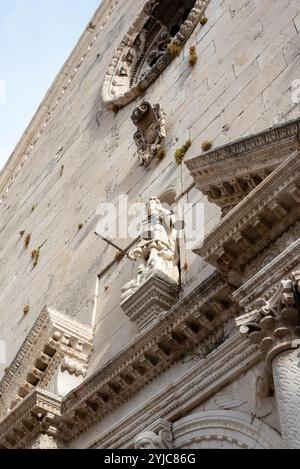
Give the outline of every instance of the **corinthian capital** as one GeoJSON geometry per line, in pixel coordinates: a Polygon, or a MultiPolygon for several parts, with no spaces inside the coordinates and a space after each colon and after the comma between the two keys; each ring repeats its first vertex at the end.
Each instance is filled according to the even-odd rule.
{"type": "Polygon", "coordinates": [[[300,344],[300,270],[292,274],[289,279],[282,280],[277,292],[273,298],[269,300],[261,299],[257,300],[255,309],[249,314],[238,318],[237,323],[243,336],[247,337],[251,343],[259,345],[263,353],[266,357],[267,365],[271,368],[273,359],[279,354],[286,350],[297,348],[300,344]]]}

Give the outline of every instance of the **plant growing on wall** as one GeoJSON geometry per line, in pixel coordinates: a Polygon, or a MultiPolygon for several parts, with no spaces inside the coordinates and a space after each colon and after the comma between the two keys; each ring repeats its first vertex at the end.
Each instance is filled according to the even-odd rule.
{"type": "Polygon", "coordinates": [[[176,150],[175,155],[175,160],[178,166],[179,165],[182,163],[182,162],[187,152],[191,146],[192,144],[192,140],[190,139],[186,141],[184,145],[176,150]]]}
{"type": "Polygon", "coordinates": [[[24,245],[26,250],[28,248],[31,240],[31,234],[27,234],[25,238],[24,245]]]}
{"type": "Polygon", "coordinates": [[[38,264],[40,256],[40,248],[37,249],[32,251],[31,255],[33,262],[33,267],[35,268],[38,264]]]}
{"type": "Polygon", "coordinates": [[[191,46],[189,52],[189,63],[191,67],[194,67],[197,62],[198,58],[196,50],[196,46],[191,46]]]}
{"type": "Polygon", "coordinates": [[[179,56],[180,53],[182,49],[182,47],[172,42],[172,43],[167,44],[167,49],[173,57],[179,56]]]}
{"type": "Polygon", "coordinates": [[[204,152],[208,151],[213,147],[213,143],[210,141],[207,140],[203,142],[202,145],[202,149],[204,152]]]}

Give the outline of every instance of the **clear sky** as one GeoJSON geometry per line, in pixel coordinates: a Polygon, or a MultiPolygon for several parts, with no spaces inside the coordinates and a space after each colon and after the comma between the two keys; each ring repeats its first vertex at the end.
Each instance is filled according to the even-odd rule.
{"type": "Polygon", "coordinates": [[[99,5],[101,0],[0,0],[0,169],[2,168],[34,114],[59,70],[75,45],[81,34],[99,5]]]}

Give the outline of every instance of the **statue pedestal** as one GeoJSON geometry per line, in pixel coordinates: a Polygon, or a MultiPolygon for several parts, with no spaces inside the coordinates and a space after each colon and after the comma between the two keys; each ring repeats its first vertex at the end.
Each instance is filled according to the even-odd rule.
{"type": "Polygon", "coordinates": [[[162,312],[170,310],[178,300],[179,291],[179,287],[178,283],[160,272],[155,272],[134,293],[120,304],[122,309],[132,322],[135,322],[141,330],[157,320],[162,312]]]}

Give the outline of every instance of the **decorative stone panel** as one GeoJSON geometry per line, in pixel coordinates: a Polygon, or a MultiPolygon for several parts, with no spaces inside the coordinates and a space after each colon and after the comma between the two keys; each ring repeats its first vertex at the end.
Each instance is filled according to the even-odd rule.
{"type": "Polygon", "coordinates": [[[160,105],[158,104],[152,107],[150,103],[143,101],[138,107],[133,110],[132,119],[138,130],[134,135],[134,140],[136,144],[140,163],[143,166],[149,166],[151,162],[163,154],[166,134],[166,129],[165,114],[160,105]]]}
{"type": "MultiPolygon", "coordinates": [[[[214,275],[205,282],[186,298],[179,302],[169,311],[163,314],[160,321],[156,321],[151,327],[144,330],[121,352],[95,374],[86,380],[63,400],[62,417],[55,417],[55,422],[51,421],[57,430],[57,436],[66,443],[90,426],[95,423],[114,410],[173,364],[206,339],[216,330],[238,315],[237,305],[231,301],[231,290],[228,286],[218,275],[214,275]]],[[[36,403],[32,401],[39,395],[40,389],[32,393],[0,423],[0,445],[6,446],[6,437],[8,433],[14,432],[13,447],[25,447],[28,443],[24,434],[15,433],[15,429],[27,419],[25,409],[35,407],[36,403]]],[[[37,423],[31,426],[30,437],[36,430],[37,423]]]]}
{"type": "Polygon", "coordinates": [[[195,29],[204,13],[209,2],[208,0],[148,0],[142,11],[136,19],[116,51],[111,64],[107,72],[102,91],[102,100],[107,108],[114,109],[123,107],[140,95],[150,86],[173,60],[175,55],[169,45],[173,46],[173,50],[180,50],[186,41],[195,29]]]}

